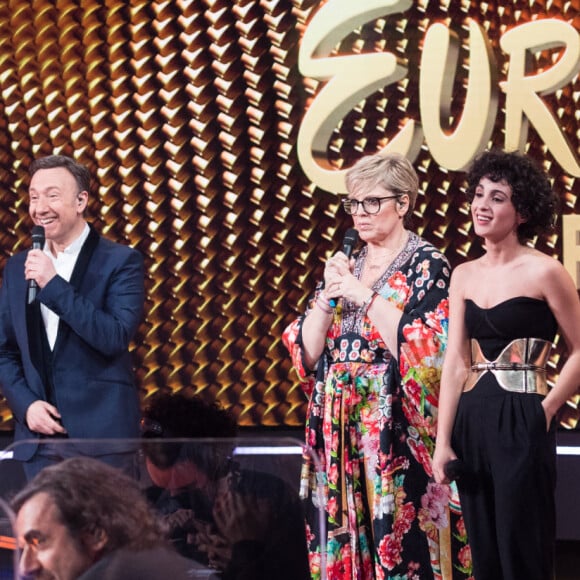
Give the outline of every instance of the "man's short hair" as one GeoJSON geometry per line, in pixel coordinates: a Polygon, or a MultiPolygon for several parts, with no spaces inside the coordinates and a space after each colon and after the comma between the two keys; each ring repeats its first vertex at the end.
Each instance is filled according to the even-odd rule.
{"type": "Polygon", "coordinates": [[[74,178],[78,188],[77,194],[83,191],[90,192],[90,170],[84,165],[79,163],[72,158],[64,155],[52,155],[36,159],[31,164],[29,172],[31,177],[39,170],[57,168],[61,167],[69,171],[74,178]]]}

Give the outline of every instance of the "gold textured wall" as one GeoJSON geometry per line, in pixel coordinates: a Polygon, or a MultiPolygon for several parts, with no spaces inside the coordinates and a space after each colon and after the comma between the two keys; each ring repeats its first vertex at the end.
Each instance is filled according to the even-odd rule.
{"type": "MultiPolygon", "coordinates": [[[[300,167],[296,145],[302,117],[324,83],[301,75],[298,65],[299,42],[307,24],[323,3],[315,0],[137,0],[125,2],[110,0],[0,1],[0,267],[9,255],[28,246],[31,225],[27,215],[27,168],[34,157],[55,152],[71,155],[89,166],[95,178],[89,217],[105,235],[138,248],[147,257],[147,313],[133,348],[142,396],[158,389],[190,388],[234,410],[242,426],[298,426],[304,424],[305,401],[280,338],[283,328],[301,311],[321,272],[322,260],[337,247],[348,222],[337,206],[337,198],[310,181],[300,167]]],[[[390,51],[408,67],[407,77],[366,97],[335,127],[327,152],[330,165],[339,169],[387,144],[407,118],[420,119],[417,101],[421,47],[426,28],[435,21],[454,26],[463,44],[467,36],[466,19],[473,18],[484,26],[503,75],[507,69],[498,40],[508,28],[538,18],[555,17],[579,26],[579,1],[479,2],[422,0],[401,13],[370,21],[344,35],[333,54],[390,51]]],[[[424,143],[416,159],[422,189],[415,213],[414,228],[445,251],[453,264],[480,254],[481,247],[471,234],[470,218],[462,196],[463,174],[437,165],[424,143]]],[[[562,197],[564,214],[577,213],[578,180],[563,171],[532,126],[525,149],[544,163],[562,197]]],[[[544,98],[570,143],[578,150],[578,76],[568,86],[544,98]]],[[[458,70],[450,115],[461,116],[467,65],[458,70]]],[[[534,241],[537,247],[561,259],[560,232],[534,241]]],[[[501,146],[506,119],[501,98],[490,145],[501,146]]],[[[577,400],[572,400],[561,417],[565,426],[574,427],[578,420],[577,400]]],[[[559,344],[551,361],[552,380],[557,375],[562,349],[559,344]]],[[[0,428],[10,428],[10,412],[2,405],[0,428]]]]}

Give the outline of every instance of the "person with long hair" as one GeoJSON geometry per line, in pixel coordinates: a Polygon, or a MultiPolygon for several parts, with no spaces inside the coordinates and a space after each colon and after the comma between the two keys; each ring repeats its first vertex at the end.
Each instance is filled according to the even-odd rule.
{"type": "Polygon", "coordinates": [[[141,424],[145,465],[153,485],[146,492],[150,502],[163,517],[167,536],[180,553],[215,569],[223,580],[307,580],[309,574],[304,521],[299,494],[282,479],[264,471],[241,466],[234,458],[234,445],[239,428],[233,415],[216,402],[208,402],[198,395],[191,396],[180,391],[172,393],[158,392],[147,399],[141,424]]]}
{"type": "Polygon", "coordinates": [[[91,457],[75,457],[42,469],[13,499],[11,505],[16,514],[15,532],[20,553],[19,573],[22,578],[73,580],[156,580],[167,576],[177,580],[214,577],[212,571],[174,552],[164,538],[160,522],[145,498],[137,482],[119,470],[91,457]]]}

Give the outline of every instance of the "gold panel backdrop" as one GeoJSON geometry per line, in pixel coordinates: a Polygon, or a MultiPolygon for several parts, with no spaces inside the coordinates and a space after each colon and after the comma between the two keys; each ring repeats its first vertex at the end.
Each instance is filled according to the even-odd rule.
{"type": "MultiPolygon", "coordinates": [[[[302,77],[298,69],[299,40],[309,20],[323,3],[315,0],[98,0],[0,0],[0,267],[11,253],[28,247],[31,226],[27,213],[27,170],[33,157],[54,153],[70,154],[89,166],[94,178],[89,218],[106,236],[138,248],[147,257],[147,313],[133,346],[138,380],[144,398],[155,390],[188,388],[233,410],[242,426],[296,427],[303,424],[307,404],[280,338],[284,328],[302,309],[322,272],[323,259],[338,246],[349,219],[338,210],[337,197],[318,188],[302,173],[295,147],[302,117],[323,83],[302,77]]],[[[402,13],[375,20],[350,32],[335,49],[335,55],[389,50],[410,70],[404,79],[364,98],[335,128],[327,153],[337,170],[388,144],[408,117],[419,121],[418,88],[421,43],[428,25],[436,21],[454,27],[462,42],[461,59],[466,63],[466,18],[480,22],[487,32],[502,76],[508,68],[498,40],[508,28],[538,18],[555,17],[579,26],[579,1],[484,2],[421,0],[402,13]]],[[[415,212],[414,228],[446,252],[453,265],[479,254],[482,248],[471,234],[471,220],[462,194],[463,175],[437,166],[424,143],[416,162],[422,188],[415,212]]],[[[577,213],[578,180],[564,173],[531,126],[525,150],[545,164],[563,201],[563,213],[577,213]]],[[[578,79],[543,99],[558,118],[561,129],[578,152],[578,79]]],[[[450,113],[457,119],[462,113],[467,65],[457,73],[450,113]]],[[[560,223],[556,234],[533,241],[538,248],[561,259],[560,223]]],[[[490,145],[501,146],[506,120],[502,96],[490,145]]],[[[577,398],[564,409],[561,422],[568,427],[577,426],[577,398]]],[[[550,363],[551,381],[557,374],[563,349],[559,343],[550,363]]],[[[11,413],[2,401],[0,428],[11,428],[11,413]]],[[[539,56],[536,66],[549,66],[552,56],[539,56]]]]}

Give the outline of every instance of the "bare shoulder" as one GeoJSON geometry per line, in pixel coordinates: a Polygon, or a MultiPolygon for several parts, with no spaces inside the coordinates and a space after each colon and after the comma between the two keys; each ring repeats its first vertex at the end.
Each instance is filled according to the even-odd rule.
{"type": "Polygon", "coordinates": [[[567,304],[571,301],[576,302],[578,297],[576,286],[572,276],[559,260],[542,252],[536,251],[530,257],[526,267],[526,275],[522,277],[525,284],[528,289],[535,288],[539,296],[546,300],[553,310],[557,311],[559,307],[558,305],[567,304]]]}
{"type": "Polygon", "coordinates": [[[564,276],[570,276],[562,263],[555,258],[539,251],[535,251],[531,257],[533,268],[536,273],[541,276],[555,276],[559,277],[564,276]]]}
{"type": "Polygon", "coordinates": [[[450,287],[450,297],[453,297],[454,302],[462,301],[466,296],[471,296],[473,292],[472,285],[477,284],[481,282],[480,269],[480,265],[478,266],[479,259],[475,260],[467,261],[455,267],[452,272],[450,287]]]}
{"type": "Polygon", "coordinates": [[[460,284],[464,283],[467,279],[471,279],[481,268],[480,259],[470,260],[471,261],[464,262],[454,268],[452,274],[452,280],[454,280],[456,284],[460,284]]]}

